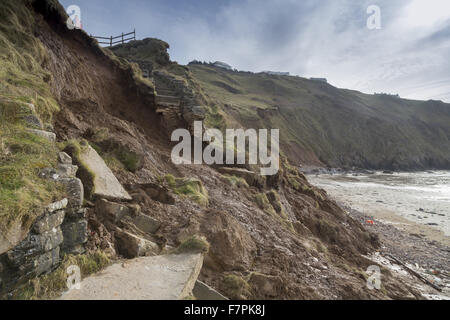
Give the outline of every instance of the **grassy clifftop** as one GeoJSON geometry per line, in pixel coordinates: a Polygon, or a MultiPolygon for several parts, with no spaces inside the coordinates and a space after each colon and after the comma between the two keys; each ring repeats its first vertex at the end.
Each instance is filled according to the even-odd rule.
{"type": "Polygon", "coordinates": [[[246,127],[263,127],[280,128],[282,149],[293,163],[320,164],[379,169],[401,169],[450,168],[450,105],[437,101],[417,101],[402,99],[391,96],[368,95],[355,91],[339,89],[328,84],[297,77],[268,75],[229,71],[208,65],[189,65],[192,74],[211,100],[215,102],[224,119],[232,122],[236,121],[246,127]]]}
{"type": "Polygon", "coordinates": [[[0,229],[4,235],[13,223],[21,223],[24,228],[31,224],[41,208],[61,195],[61,188],[48,181],[38,178],[37,173],[39,169],[54,166],[56,162],[57,149],[54,144],[27,131],[30,126],[24,119],[31,117],[40,121],[42,126],[51,125],[53,114],[58,111],[59,107],[52,94],[50,85],[51,75],[46,69],[49,57],[47,51],[41,42],[37,40],[33,33],[35,22],[35,17],[30,9],[31,1],[21,1],[5,0],[0,2],[0,205],[0,229]]]}
{"type": "Polygon", "coordinates": [[[385,95],[369,95],[355,91],[336,88],[328,84],[296,77],[230,71],[206,64],[190,64],[188,69],[170,61],[167,51],[168,43],[155,39],[146,39],[113,47],[114,53],[125,59],[148,61],[158,70],[163,69],[172,74],[185,78],[197,96],[197,100],[206,105],[207,114],[206,121],[207,126],[223,129],[227,127],[266,128],[280,128],[281,150],[288,156],[292,163],[312,165],[327,165],[335,167],[353,167],[377,169],[409,170],[450,168],[450,105],[439,101],[413,101],[385,95]]]}

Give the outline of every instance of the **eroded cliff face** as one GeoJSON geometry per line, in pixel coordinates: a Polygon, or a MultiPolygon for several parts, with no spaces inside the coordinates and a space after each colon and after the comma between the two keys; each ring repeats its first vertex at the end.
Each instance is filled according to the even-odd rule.
{"type": "MultiPolygon", "coordinates": [[[[164,77],[165,85],[159,85],[160,90],[171,93],[180,92],[179,103],[173,103],[173,99],[158,99],[154,87],[159,88],[151,79],[142,80],[136,65],[132,66],[104,50],[99,49],[86,34],[78,30],[68,31],[64,24],[64,17],[56,10],[48,10],[48,1],[24,1],[22,9],[30,12],[35,18],[34,35],[46,50],[49,58],[44,68],[51,76],[49,83],[52,94],[61,109],[54,117],[54,131],[62,149],[71,140],[80,140],[84,144],[89,143],[105,161],[132,199],[107,199],[89,195],[84,203],[88,238],[85,247],[88,251],[107,251],[112,258],[140,256],[143,250],[159,255],[193,236],[204,236],[210,245],[200,276],[202,280],[230,298],[245,299],[306,299],[381,298],[420,297],[414,290],[402,284],[383,269],[383,291],[367,290],[365,270],[372,262],[360,256],[377,249],[378,240],[327,197],[326,192],[310,185],[304,176],[283,157],[278,175],[264,180],[251,168],[235,170],[235,175],[224,175],[215,167],[204,165],[174,165],[170,159],[171,146],[168,130],[175,124],[189,128],[192,121],[203,116],[192,104],[206,102],[205,94],[179,66],[171,64],[153,70],[154,79],[164,77]],[[160,110],[162,105],[170,109],[170,117],[160,110]]],[[[85,185],[90,181],[78,171],[77,175],[85,185]]],[[[77,152],[70,148],[72,157],[77,158],[77,152]]]]}

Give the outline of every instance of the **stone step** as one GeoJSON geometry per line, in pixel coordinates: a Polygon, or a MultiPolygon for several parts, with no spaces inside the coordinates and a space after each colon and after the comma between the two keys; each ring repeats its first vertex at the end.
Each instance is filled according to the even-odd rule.
{"type": "Polygon", "coordinates": [[[173,90],[171,86],[165,83],[156,81],[157,82],[155,84],[156,88],[169,90],[173,90]]]}
{"type": "Polygon", "coordinates": [[[172,87],[171,89],[171,87],[158,84],[156,84],[155,87],[156,91],[161,90],[163,90],[174,91],[172,87]]]}
{"type": "Polygon", "coordinates": [[[178,107],[180,106],[180,102],[165,102],[157,101],[157,103],[158,109],[169,108],[178,107]]]}
{"type": "Polygon", "coordinates": [[[180,101],[179,97],[175,96],[171,96],[157,95],[156,97],[156,101],[157,103],[161,102],[166,103],[178,103],[178,105],[180,101]]]}
{"type": "Polygon", "coordinates": [[[193,294],[197,300],[228,300],[228,298],[227,298],[218,292],[214,289],[199,280],[197,280],[193,290],[193,294]]]}
{"type": "Polygon", "coordinates": [[[203,254],[180,254],[178,255],[170,254],[151,257],[146,257],[130,260],[115,264],[107,268],[98,274],[87,278],[81,281],[79,289],[75,288],[63,294],[59,300],[179,300],[188,297],[192,292],[203,264],[203,254]]]}
{"type": "Polygon", "coordinates": [[[160,89],[156,88],[156,91],[158,95],[165,96],[177,96],[176,92],[174,90],[170,89],[160,89]]]}

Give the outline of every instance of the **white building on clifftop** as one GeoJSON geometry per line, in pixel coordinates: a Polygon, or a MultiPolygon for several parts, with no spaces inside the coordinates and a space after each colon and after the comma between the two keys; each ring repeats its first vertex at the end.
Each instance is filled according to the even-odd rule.
{"type": "Polygon", "coordinates": [[[325,78],[310,78],[310,80],[314,81],[325,82],[323,83],[328,83],[327,79],[325,78]]]}
{"type": "Polygon", "coordinates": [[[219,61],[217,61],[213,63],[213,66],[221,68],[228,70],[232,70],[232,67],[226,63],[219,61]]]}
{"type": "Polygon", "coordinates": [[[289,72],[285,72],[269,71],[263,71],[261,72],[269,75],[289,76],[290,74],[289,72]]]}

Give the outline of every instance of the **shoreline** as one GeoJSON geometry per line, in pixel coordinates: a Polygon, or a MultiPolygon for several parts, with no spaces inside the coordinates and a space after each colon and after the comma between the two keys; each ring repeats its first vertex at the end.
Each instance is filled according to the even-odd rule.
{"type": "Polygon", "coordinates": [[[311,165],[303,165],[298,167],[301,173],[305,175],[342,175],[346,174],[363,175],[373,175],[379,173],[388,174],[411,173],[418,173],[425,172],[433,174],[440,171],[450,171],[450,168],[431,168],[405,169],[384,169],[356,168],[358,167],[348,168],[315,166],[311,165]]]}
{"type": "Polygon", "coordinates": [[[397,226],[387,221],[382,221],[372,216],[350,208],[338,203],[350,216],[364,225],[368,231],[378,235],[381,245],[379,250],[368,256],[369,259],[382,266],[388,269],[402,279],[411,286],[416,288],[425,298],[432,300],[450,300],[450,267],[449,263],[450,255],[450,247],[438,241],[429,239],[428,237],[398,229],[397,226]],[[442,291],[437,290],[430,285],[425,283],[417,277],[410,274],[405,266],[425,279],[435,286],[439,287],[442,291]],[[388,257],[393,257],[401,261],[405,265],[401,265],[388,257]],[[373,220],[374,224],[367,223],[368,220],[373,220]]]}
{"type": "Polygon", "coordinates": [[[322,174],[306,175],[309,182],[325,191],[338,202],[384,221],[397,225],[401,229],[420,234],[450,246],[450,171],[439,171],[432,173],[424,172],[387,174],[378,172],[371,175],[365,174],[322,174]]]}
{"type": "Polygon", "coordinates": [[[417,289],[426,299],[450,300],[450,237],[442,230],[419,221],[412,220],[410,215],[406,215],[402,212],[397,212],[397,200],[406,203],[406,198],[400,200],[394,197],[401,195],[396,194],[392,197],[383,198],[386,194],[377,189],[364,189],[364,183],[360,184],[354,183],[357,179],[348,174],[337,173],[333,176],[329,174],[321,175],[306,175],[311,184],[325,190],[331,198],[353,218],[361,223],[366,229],[379,237],[381,246],[378,250],[367,257],[379,265],[385,267],[408,284],[417,289]],[[410,274],[408,268],[421,276],[422,280],[410,274]],[[396,257],[401,263],[394,261],[388,257],[396,257]],[[440,287],[442,291],[434,290],[433,285],[440,287]],[[424,283],[423,279],[429,280],[432,285],[424,283]]]}

